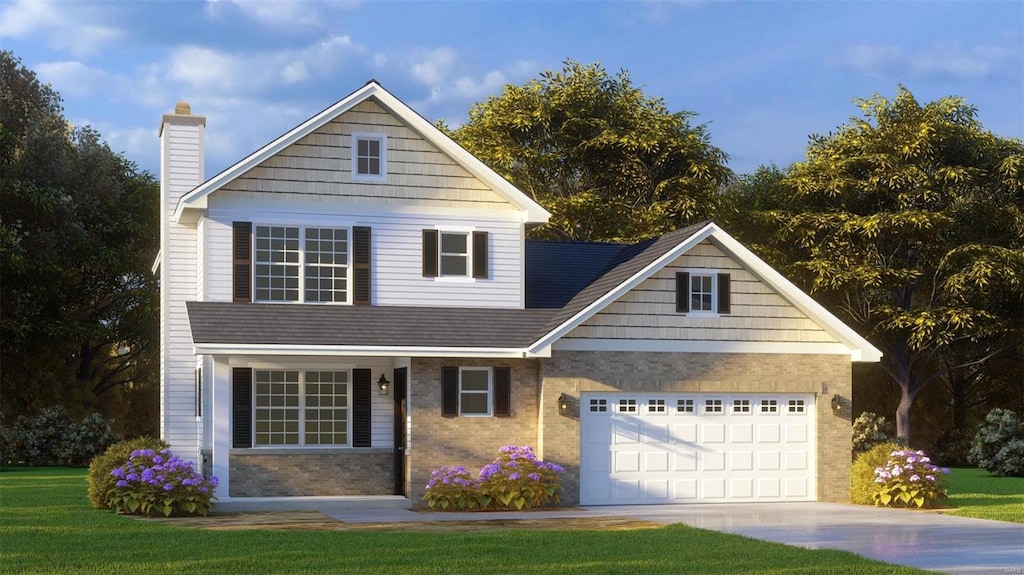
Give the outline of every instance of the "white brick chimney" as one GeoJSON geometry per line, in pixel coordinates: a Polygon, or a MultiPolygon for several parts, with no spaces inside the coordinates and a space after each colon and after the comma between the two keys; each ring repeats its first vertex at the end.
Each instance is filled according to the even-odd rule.
{"type": "Polygon", "coordinates": [[[184,301],[196,299],[197,273],[197,230],[195,224],[175,223],[174,212],[180,198],[204,181],[203,143],[206,117],[192,115],[188,102],[178,102],[173,114],[163,115],[159,133],[161,149],[160,192],[161,209],[160,306],[160,437],[170,443],[173,451],[184,459],[200,462],[201,433],[196,411],[196,391],[195,378],[197,359],[194,354],[184,301]]]}

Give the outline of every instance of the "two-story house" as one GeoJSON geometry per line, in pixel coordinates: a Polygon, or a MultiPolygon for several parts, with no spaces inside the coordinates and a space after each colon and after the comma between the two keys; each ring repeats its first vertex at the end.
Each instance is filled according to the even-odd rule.
{"type": "Polygon", "coordinates": [[[161,129],[161,434],[181,456],[201,461],[222,481],[216,493],[221,507],[322,506],[332,501],[361,501],[419,506],[431,470],[443,465],[483,466],[503,444],[529,445],[566,469],[563,502],[587,504],[845,499],[850,459],[851,361],[878,361],[880,352],[711,222],[699,224],[635,245],[529,241],[526,232],[547,221],[550,214],[373,81],[206,181],[203,174],[204,117],[192,115],[186,103],[163,117],[161,129]]]}

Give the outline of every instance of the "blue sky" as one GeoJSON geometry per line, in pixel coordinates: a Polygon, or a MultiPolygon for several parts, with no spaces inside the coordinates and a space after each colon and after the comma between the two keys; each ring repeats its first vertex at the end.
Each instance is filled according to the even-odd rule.
{"type": "Polygon", "coordinates": [[[193,112],[207,116],[207,178],[374,78],[431,121],[443,118],[452,127],[463,122],[471,105],[497,94],[506,83],[520,84],[570,58],[585,63],[598,61],[610,71],[625,69],[649,96],[663,97],[670,110],[697,112],[695,122],[708,124],[713,143],[729,153],[732,170],[747,174],[761,164],[787,165],[802,158],[809,133],[827,133],[858,112],[851,100],[879,93],[891,98],[901,82],[922,102],[957,94],[979,108],[980,119],[989,130],[1006,137],[1024,137],[1024,3],[1020,1],[882,2],[801,1],[587,2],[393,2],[261,0],[94,2],[4,0],[0,5],[0,48],[9,49],[63,96],[66,116],[72,123],[96,127],[112,147],[156,175],[159,168],[158,122],[180,100],[190,101],[193,112]]]}

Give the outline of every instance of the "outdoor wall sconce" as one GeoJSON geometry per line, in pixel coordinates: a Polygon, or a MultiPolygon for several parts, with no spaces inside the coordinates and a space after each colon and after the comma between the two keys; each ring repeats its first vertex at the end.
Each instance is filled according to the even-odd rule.
{"type": "Polygon", "coordinates": [[[837,414],[841,413],[843,407],[840,395],[836,394],[832,396],[831,402],[831,406],[834,412],[837,414]]]}
{"type": "Polygon", "coordinates": [[[565,393],[561,393],[558,399],[558,411],[560,415],[567,415],[569,411],[570,402],[570,398],[565,393]]]}
{"type": "Polygon", "coordinates": [[[382,373],[378,381],[379,393],[381,395],[387,395],[388,393],[389,386],[391,382],[387,380],[384,374],[382,373]]]}

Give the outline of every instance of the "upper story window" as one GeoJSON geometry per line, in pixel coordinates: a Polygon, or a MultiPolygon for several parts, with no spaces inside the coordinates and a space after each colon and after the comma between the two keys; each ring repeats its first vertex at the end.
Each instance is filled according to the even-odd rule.
{"type": "Polygon", "coordinates": [[[439,271],[441,276],[468,276],[469,267],[467,263],[469,259],[469,248],[468,233],[462,232],[452,232],[440,231],[439,271]]]}
{"type": "Polygon", "coordinates": [[[255,227],[254,274],[254,300],[268,302],[349,303],[349,237],[347,228],[330,228],[287,226],[265,226],[259,225],[255,227]]]}
{"type": "Polygon", "coordinates": [[[357,132],[352,134],[351,152],[352,160],[351,171],[353,180],[366,181],[375,181],[382,182],[386,180],[387,172],[387,138],[386,134],[357,132]]]}
{"type": "Polygon", "coordinates": [[[731,287],[730,274],[720,273],[714,270],[692,270],[676,273],[676,312],[694,315],[707,315],[728,314],[731,310],[731,287]]]}

